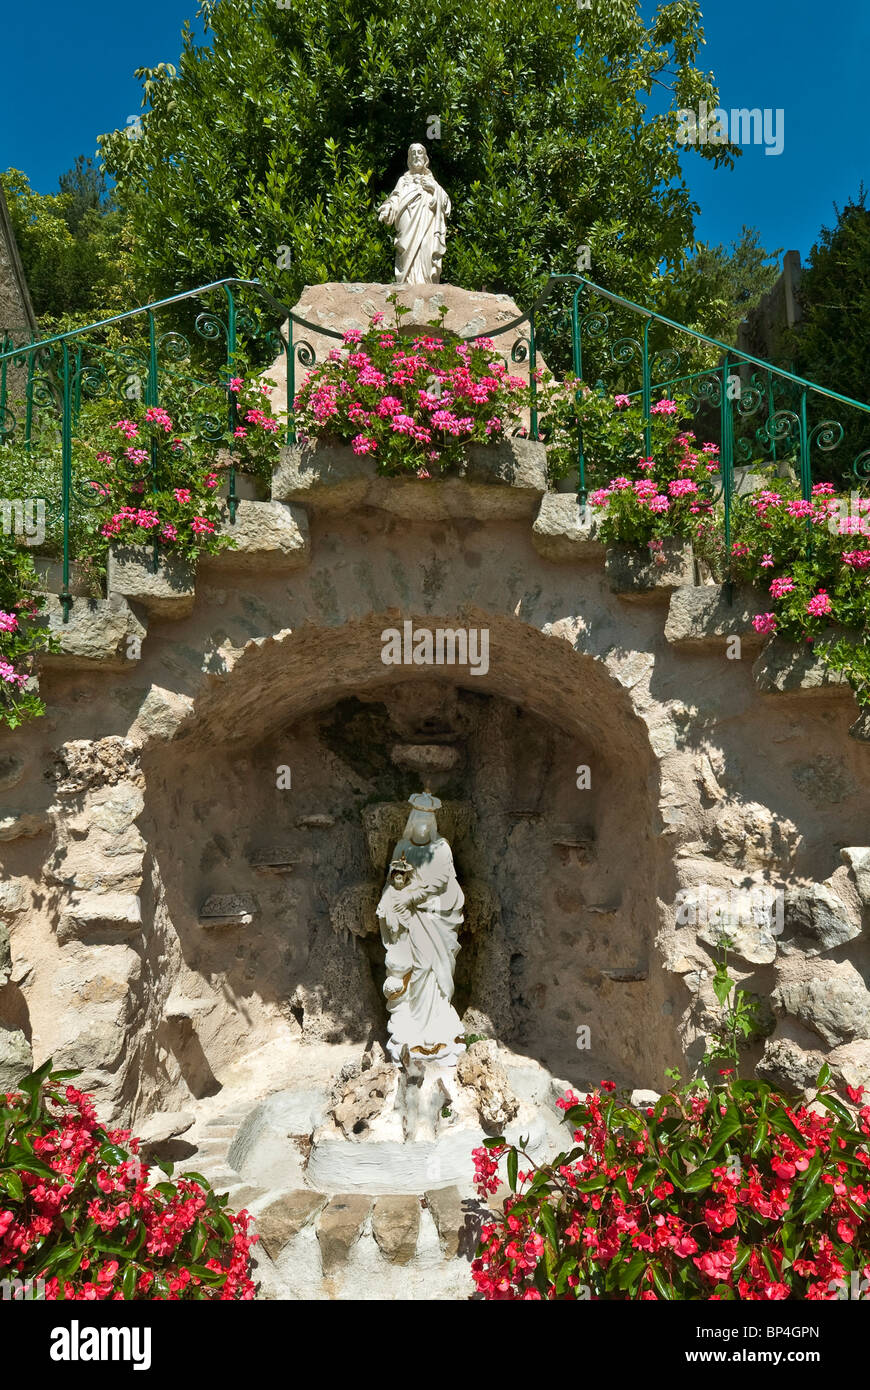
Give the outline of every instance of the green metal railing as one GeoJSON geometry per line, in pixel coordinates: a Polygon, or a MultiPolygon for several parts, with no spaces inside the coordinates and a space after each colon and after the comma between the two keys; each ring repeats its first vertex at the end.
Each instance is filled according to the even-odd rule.
{"type": "MultiPolygon", "coordinates": [[[[219,440],[228,432],[227,503],[231,525],[235,522],[238,504],[234,429],[238,420],[236,394],[230,385],[241,345],[286,361],[286,443],[296,443],[294,404],[298,371],[316,365],[316,349],[297,329],[341,342],[342,333],[302,319],[255,280],[228,278],[108,318],[89,326],[17,346],[7,337],[0,341],[0,492],[2,488],[2,444],[19,438],[29,452],[47,419],[60,447],[60,495],[54,512],[62,533],[63,583],[60,597],[66,622],[69,614],[72,510],[99,502],[90,480],[76,476],[73,459],[73,434],[85,401],[126,396],[131,379],[146,406],[161,406],[168,383],[183,384],[192,401],[215,386],[198,373],[215,367],[223,405],[218,416],[205,412],[199,417],[201,438],[219,440]],[[174,325],[194,300],[202,305],[188,336],[174,325]],[[9,403],[14,386],[24,409],[19,416],[9,403]],[[223,302],[220,311],[209,302],[215,295],[223,302]],[[279,328],[285,319],[289,325],[286,338],[279,328]],[[173,320],[166,328],[160,314],[173,320]]],[[[830,454],[844,441],[844,425],[820,416],[830,401],[855,413],[870,433],[870,407],[716,340],[610,292],[576,274],[552,276],[531,308],[500,328],[468,336],[467,341],[516,335],[504,357],[528,365],[530,380],[529,435],[538,440],[540,430],[538,370],[542,350],[557,367],[570,366],[580,383],[623,393],[642,407],[643,437],[628,446],[650,454],[653,404],[665,393],[688,395],[693,413],[705,416],[718,433],[726,553],[730,553],[735,469],[760,455],[773,462],[794,459],[804,498],[812,496],[814,454],[830,454]]],[[[587,504],[589,467],[579,413],[576,422],[576,469],[578,501],[587,504]]],[[[856,454],[850,472],[860,483],[870,477],[869,447],[856,454]]]]}

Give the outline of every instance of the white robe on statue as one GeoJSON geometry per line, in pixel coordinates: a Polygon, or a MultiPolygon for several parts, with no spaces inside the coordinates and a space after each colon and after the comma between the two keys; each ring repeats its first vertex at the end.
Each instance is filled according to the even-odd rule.
{"type": "Polygon", "coordinates": [[[452,1061],[464,1050],[463,1027],[452,1002],[455,960],[459,950],[458,929],[462,925],[464,896],[456,877],[450,843],[439,837],[429,844],[418,845],[407,839],[399,840],[393,855],[394,860],[403,855],[417,872],[407,888],[398,890],[388,883],[377,908],[383,942],[386,948],[388,973],[402,980],[403,987],[396,997],[387,997],[390,1056],[397,1062],[405,1045],[415,1057],[452,1061]]]}
{"type": "Polygon", "coordinates": [[[401,175],[393,192],[384,206],[386,212],[384,220],[396,228],[394,248],[396,282],[402,284],[440,283],[442,261],[446,247],[446,220],[451,210],[450,199],[444,189],[433,180],[427,169],[425,174],[406,172],[401,175]],[[422,186],[423,177],[431,187],[422,186]]]}

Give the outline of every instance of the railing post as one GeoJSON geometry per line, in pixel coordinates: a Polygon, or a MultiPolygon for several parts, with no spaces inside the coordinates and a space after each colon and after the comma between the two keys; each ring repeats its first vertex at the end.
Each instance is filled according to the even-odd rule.
{"type": "Polygon", "coordinates": [[[729,397],[728,386],[730,373],[729,356],[726,352],[722,366],[722,381],[720,407],[720,469],[722,481],[724,512],[724,534],[727,563],[726,598],[729,603],[733,602],[731,521],[731,512],[733,489],[733,472],[734,464],[733,449],[734,441],[732,404],[729,397]]]}
{"type": "Polygon", "coordinates": [[[288,424],[286,442],[288,446],[297,443],[297,438],[295,424],[295,400],[296,392],[295,379],[296,355],[294,343],[294,326],[292,317],[288,317],[287,374],[287,418],[288,424]]]}
{"type": "Polygon", "coordinates": [[[63,622],[67,624],[72,601],[70,591],[70,514],[72,485],[72,425],[73,395],[70,369],[69,342],[63,341],[62,465],[63,576],[60,600],[63,610],[63,622]]]}
{"type": "Polygon", "coordinates": [[[649,357],[649,336],[650,320],[648,316],[644,323],[642,362],[643,380],[642,385],[644,422],[644,441],[645,457],[650,457],[652,445],[651,434],[651,377],[649,357]]]}
{"type": "Polygon", "coordinates": [[[76,347],[75,387],[72,402],[72,411],[71,422],[77,422],[80,414],[81,406],[81,389],[83,357],[83,349],[79,346],[76,347]]]}
{"type": "MultiPolygon", "coordinates": [[[[812,499],[812,476],[807,411],[807,389],[805,385],[801,390],[800,407],[800,469],[802,497],[808,502],[812,499]]],[[[807,558],[812,554],[813,544],[813,524],[811,518],[807,517],[806,521],[807,541],[807,558]]]]}
{"type": "MultiPolygon", "coordinates": [[[[159,403],[158,369],[155,316],[153,310],[148,310],[149,355],[147,379],[145,389],[145,407],[156,407],[159,403]]],[[[150,443],[150,464],[152,492],[157,490],[156,484],[158,461],[158,443],[152,432],[150,443]]],[[[159,567],[159,544],[156,531],[152,549],[152,570],[156,574],[159,567]]]]}
{"type": "MultiPolygon", "coordinates": [[[[578,501],[580,506],[585,508],[587,500],[587,492],[585,472],[585,459],[583,430],[579,408],[583,398],[582,385],[575,393],[575,410],[577,433],[578,501]]],[[[582,346],[579,321],[579,297],[584,288],[581,284],[574,293],[572,299],[572,350],[574,373],[578,381],[582,382],[582,346]]]]}
{"type": "Polygon", "coordinates": [[[805,500],[810,500],[812,495],[812,481],[809,437],[807,419],[807,390],[804,386],[801,391],[800,412],[800,468],[802,495],[805,500]]]}
{"type": "MultiPolygon", "coordinates": [[[[27,368],[25,392],[25,447],[27,452],[31,453],[32,445],[33,399],[33,392],[36,351],[30,351],[27,355],[27,368]]],[[[31,345],[36,341],[31,335],[31,345]]]]}
{"type": "Polygon", "coordinates": [[[158,359],[157,354],[156,328],[154,311],[149,310],[148,315],[149,347],[149,356],[148,377],[146,387],[146,405],[154,407],[159,405],[158,359]]]}
{"type": "Polygon", "coordinates": [[[236,310],[235,301],[231,286],[224,285],[227,302],[227,361],[228,383],[228,418],[230,438],[230,462],[228,484],[228,507],[231,525],[235,523],[238,503],[236,491],[235,446],[235,431],[238,421],[237,398],[236,392],[229,388],[229,380],[236,375],[235,361],[236,347],[236,310]]]}
{"type": "Polygon", "coordinates": [[[4,354],[3,359],[0,363],[0,423],[5,416],[7,395],[7,372],[8,360],[4,355],[12,349],[13,345],[10,335],[6,332],[0,342],[0,353],[4,354]]]}
{"type": "Polygon", "coordinates": [[[530,437],[534,440],[538,440],[538,414],[537,403],[538,397],[536,373],[537,367],[537,350],[534,311],[529,315],[529,348],[530,404],[530,437]]]}

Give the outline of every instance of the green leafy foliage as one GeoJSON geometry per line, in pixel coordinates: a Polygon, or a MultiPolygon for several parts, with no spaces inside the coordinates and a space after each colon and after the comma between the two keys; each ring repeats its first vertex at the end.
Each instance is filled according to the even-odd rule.
{"type": "Polygon", "coordinates": [[[719,1085],[675,1086],[643,1112],[629,1105],[610,1081],[581,1100],[571,1092],[559,1101],[574,1144],[549,1162],[534,1162],[523,1147],[495,1137],[474,1153],[480,1195],[497,1190],[503,1162],[512,1194],[505,1200],[504,1213],[484,1225],[472,1271],[478,1291],[487,1299],[674,1300],[825,1300],[870,1296],[870,1224],[867,1220],[870,1116],[861,1088],[847,1088],[848,1104],[831,1090],[829,1068],[822,1068],[812,1102],[795,1104],[759,1080],[737,1080],[727,1068],[719,1085]]]}
{"type": "Polygon", "coordinates": [[[54,644],[49,634],[47,621],[41,612],[45,601],[37,591],[37,577],[30,554],[19,548],[15,535],[0,527],[0,724],[13,728],[30,719],[44,713],[44,703],[40,700],[34,675],[39,654],[51,649],[54,644]]]}
{"type": "MultiPolygon", "coordinates": [[[[695,207],[681,173],[684,157],[730,165],[736,152],[731,146],[679,147],[677,110],[717,98],[712,80],[695,65],[704,36],[696,0],[662,3],[647,23],[637,3],[596,5],[587,10],[549,0],[484,8],[467,0],[439,0],[411,13],[384,0],[209,1],[203,8],[207,42],[199,45],[186,25],[179,63],[137,70],[143,86],[141,126],[102,135],[101,152],[134,230],[133,254],[141,284],[158,295],[228,276],[258,277],[290,304],[305,284],[334,280],[387,281],[392,278],[391,244],[374,211],[402,171],[409,142],[422,139],[429,147],[434,172],[454,201],[444,276],[453,283],[511,294],[528,305],[549,271],[574,269],[580,244],[590,246],[595,280],[634,299],[653,299],[665,277],[692,252],[695,207]],[[653,87],[668,90],[666,110],[653,115],[647,102],[653,87]]],[[[693,303],[704,297],[697,277],[686,293],[693,303]]]]}
{"type": "Polygon", "coordinates": [[[254,1295],[249,1252],[255,1238],[249,1235],[247,1213],[233,1214],[200,1174],[187,1173],[174,1180],[172,1164],[159,1164],[168,1181],[149,1182],[149,1167],[138,1158],[139,1142],[126,1130],[107,1130],[99,1124],[90,1098],[69,1084],[78,1073],[54,1071],[50,1061],[21,1080],[15,1091],[0,1095],[0,1279],[19,1282],[19,1296],[65,1300],[140,1299],[249,1301],[254,1295]]]}
{"type": "Polygon", "coordinates": [[[44,333],[54,326],[93,322],[104,313],[129,307],[136,297],[127,264],[128,237],[123,216],[107,198],[103,176],[81,156],[73,169],[61,177],[59,193],[42,195],[33,190],[25,173],[11,167],[0,175],[0,179],[34,308],[44,333]]]}

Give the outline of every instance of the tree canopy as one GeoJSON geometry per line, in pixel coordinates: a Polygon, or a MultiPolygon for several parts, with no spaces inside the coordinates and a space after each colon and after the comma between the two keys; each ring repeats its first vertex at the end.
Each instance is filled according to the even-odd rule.
{"type": "Polygon", "coordinates": [[[375,209],[403,169],[408,143],[419,139],[428,147],[434,173],[454,200],[443,278],[470,287],[508,293],[527,306],[550,273],[576,270],[579,246],[591,248],[590,279],[647,303],[693,251],[695,206],[680,170],[684,157],[731,163],[733,148],[710,144],[687,150],[676,143],[677,110],[718,100],[712,77],[695,66],[703,34],[699,0],[669,0],[645,23],[635,0],[612,0],[588,8],[546,0],[481,5],[475,0],[438,0],[410,10],[389,0],[204,0],[207,43],[199,44],[186,24],[179,64],[137,70],[143,84],[142,123],[100,137],[105,167],[116,181],[116,198],[132,221],[134,261],[140,286],[159,296],[234,274],[258,278],[291,303],[305,283],[339,280],[392,280],[390,233],[376,222],[375,209]]]}
{"type": "Polygon", "coordinates": [[[0,177],[35,312],[47,331],[51,323],[73,319],[88,322],[130,300],[133,287],[124,274],[125,254],[124,218],[112,205],[102,173],[93,166],[92,160],[79,155],[75,167],[60,177],[58,194],[40,194],[32,189],[26,173],[10,167],[0,177]]]}

